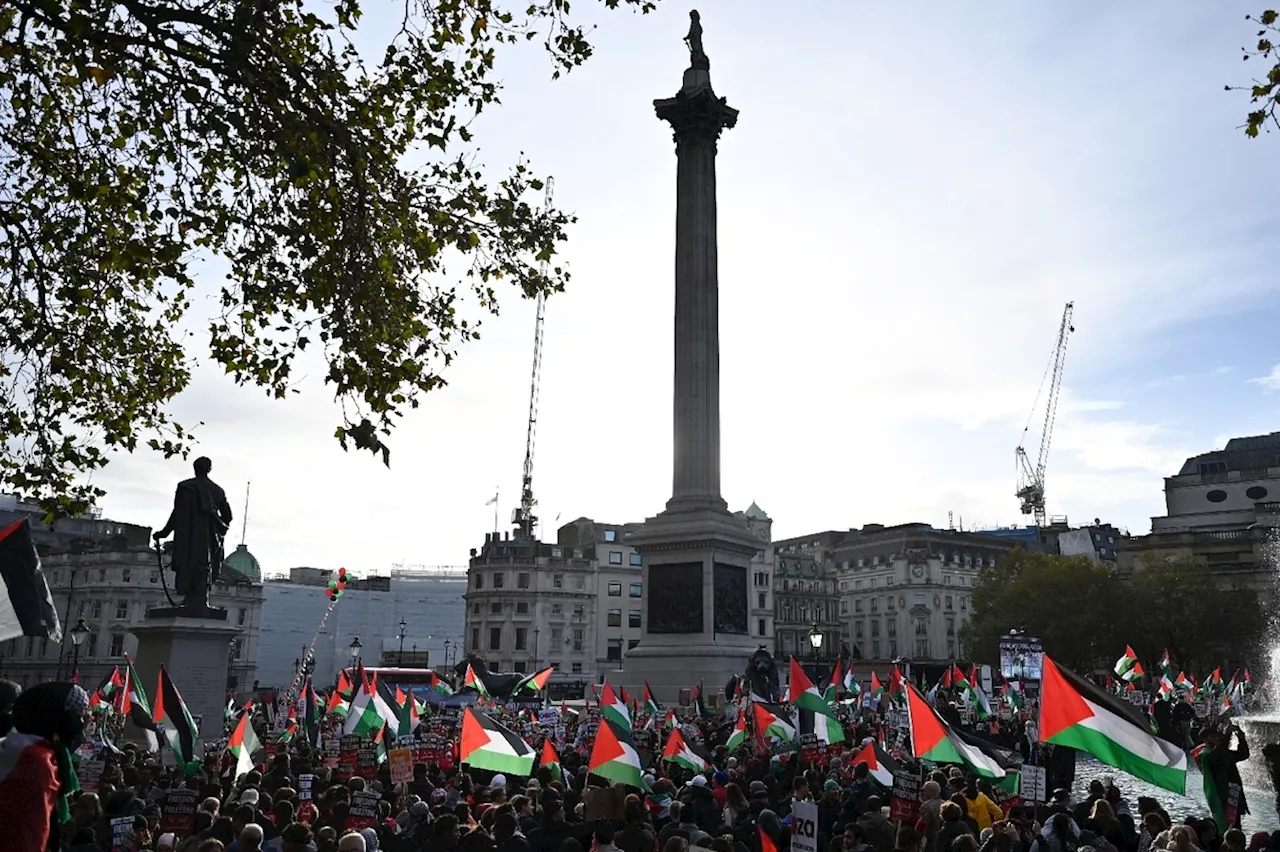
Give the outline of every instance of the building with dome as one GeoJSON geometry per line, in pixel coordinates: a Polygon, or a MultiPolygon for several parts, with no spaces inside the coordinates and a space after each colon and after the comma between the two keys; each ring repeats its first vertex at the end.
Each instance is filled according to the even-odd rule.
{"type": "MultiPolygon", "coordinates": [[[[27,637],[0,642],[0,676],[25,686],[70,677],[74,655],[70,637],[71,628],[82,618],[89,632],[78,652],[79,681],[93,688],[136,651],[137,641],[130,629],[143,621],[149,608],[168,606],[165,590],[166,582],[172,595],[173,574],[168,572],[162,577],[151,542],[151,528],[102,518],[98,511],[86,517],[62,519],[51,525],[44,522],[39,507],[14,495],[0,495],[0,526],[25,517],[31,522],[33,536],[65,634],[61,644],[27,637]]],[[[210,588],[210,604],[228,610],[228,623],[241,628],[241,634],[229,644],[228,690],[248,695],[257,679],[257,662],[263,598],[260,564],[242,542],[226,559],[217,582],[210,588]]],[[[174,671],[175,684],[182,689],[181,673],[174,671]]],[[[143,684],[149,694],[156,684],[143,684]]]]}

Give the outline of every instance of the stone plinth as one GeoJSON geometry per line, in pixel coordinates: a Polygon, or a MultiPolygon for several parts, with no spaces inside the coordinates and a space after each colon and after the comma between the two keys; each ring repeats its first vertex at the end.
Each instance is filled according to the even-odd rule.
{"type": "Polygon", "coordinates": [[[197,618],[149,613],[144,623],[130,629],[138,641],[135,669],[143,687],[154,705],[160,665],[164,664],[174,684],[191,714],[198,720],[202,742],[218,739],[222,734],[226,703],[226,692],[232,642],[242,631],[219,618],[197,618]]]}
{"type": "Polygon", "coordinates": [[[675,703],[680,689],[691,687],[702,681],[708,695],[722,690],[731,676],[742,673],[759,642],[750,625],[751,559],[761,549],[742,519],[723,511],[707,510],[687,512],[666,512],[649,519],[630,541],[643,556],[643,634],[639,645],[627,653],[624,665],[624,685],[640,694],[646,681],[661,703],[675,703]]]}

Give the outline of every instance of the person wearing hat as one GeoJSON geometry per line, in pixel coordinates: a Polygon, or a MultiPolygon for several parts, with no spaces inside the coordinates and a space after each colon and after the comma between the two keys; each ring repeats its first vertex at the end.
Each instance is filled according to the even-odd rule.
{"type": "Polygon", "coordinates": [[[89,718],[89,698],[85,690],[74,683],[41,683],[15,698],[12,709],[12,730],[0,742],[0,823],[5,833],[4,847],[7,852],[43,852],[60,847],[59,826],[70,819],[70,797],[80,790],[71,755],[83,740],[85,724],[89,718]]]}

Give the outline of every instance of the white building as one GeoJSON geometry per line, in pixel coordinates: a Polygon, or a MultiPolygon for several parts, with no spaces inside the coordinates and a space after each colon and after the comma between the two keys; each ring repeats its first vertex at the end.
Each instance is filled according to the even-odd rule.
{"type": "Polygon", "coordinates": [[[750,571],[751,575],[750,593],[751,605],[749,624],[754,636],[761,645],[768,649],[774,648],[775,620],[772,580],[774,572],[775,558],[772,536],[772,520],[754,501],[741,515],[746,521],[748,528],[757,539],[762,549],[752,560],[750,571]]]}
{"type": "Polygon", "coordinates": [[[395,664],[401,647],[400,622],[405,621],[403,645],[405,665],[442,669],[457,657],[463,637],[466,579],[464,567],[399,567],[388,576],[351,578],[347,589],[326,618],[330,605],[324,590],[337,573],[327,569],[291,568],[289,578],[271,578],[264,583],[263,625],[258,648],[258,677],[261,688],[286,688],[294,677],[296,663],[313,641],[316,666],[314,677],[317,683],[333,683],[340,668],[350,665],[352,640],[359,637],[363,664],[370,666],[395,664]]]}

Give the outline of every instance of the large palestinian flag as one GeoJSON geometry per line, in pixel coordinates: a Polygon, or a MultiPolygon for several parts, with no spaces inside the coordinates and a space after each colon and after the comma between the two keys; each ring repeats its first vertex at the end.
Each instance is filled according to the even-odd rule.
{"type": "Polygon", "coordinates": [[[46,638],[58,644],[62,638],[62,630],[32,537],[29,521],[25,518],[0,528],[0,640],[24,636],[46,638]]]}
{"type": "Polygon", "coordinates": [[[769,704],[762,702],[753,702],[753,720],[757,738],[763,743],[770,739],[791,743],[797,739],[797,731],[795,726],[784,714],[784,708],[778,705],[769,704]]]}
{"type": "Polygon", "coordinates": [[[233,782],[246,773],[253,770],[265,754],[252,723],[250,714],[243,714],[236,728],[228,742],[227,749],[233,756],[236,762],[234,771],[233,782]]]}
{"type": "Polygon", "coordinates": [[[737,721],[734,729],[726,743],[726,750],[731,753],[741,746],[745,744],[747,737],[746,719],[744,711],[739,711],[737,721]]]}
{"type": "Polygon", "coordinates": [[[879,784],[887,789],[892,789],[894,773],[900,769],[900,765],[874,740],[869,739],[851,762],[854,767],[861,763],[866,763],[871,777],[879,784]]]}
{"type": "Polygon", "coordinates": [[[520,737],[484,713],[468,706],[464,713],[460,746],[460,761],[465,764],[494,772],[523,776],[531,776],[535,755],[534,750],[520,737]]]}
{"type": "Polygon", "coordinates": [[[187,775],[199,768],[195,753],[196,745],[199,740],[199,729],[162,663],[159,670],[156,698],[153,710],[153,721],[160,726],[180,768],[187,775]]]}
{"type": "Polygon", "coordinates": [[[642,776],[640,759],[626,732],[602,716],[593,746],[589,764],[589,772],[620,784],[643,789],[644,785],[642,776]]]}
{"type": "Polygon", "coordinates": [[[547,768],[553,781],[563,781],[563,773],[559,756],[550,738],[544,739],[542,752],[540,761],[540,765],[547,768]]]}
{"type": "Polygon", "coordinates": [[[911,743],[915,757],[939,763],[962,764],[979,776],[991,779],[1004,778],[1005,772],[998,762],[978,748],[963,741],[926,701],[914,685],[907,683],[906,687],[911,743]]]}
{"type": "Polygon", "coordinates": [[[687,745],[680,730],[676,729],[671,732],[667,739],[663,754],[663,760],[667,762],[673,762],[695,773],[705,772],[709,767],[708,762],[687,745]]]}
{"type": "Polygon", "coordinates": [[[606,679],[604,683],[600,703],[601,716],[616,725],[630,735],[632,724],[630,712],[624,699],[620,699],[606,679]]]}
{"type": "Polygon", "coordinates": [[[1133,706],[1116,698],[1045,656],[1043,662],[1039,738],[1041,742],[1067,746],[1089,753],[1101,761],[1148,782],[1181,795],[1186,792],[1187,755],[1177,746],[1148,733],[1146,721],[1133,706]]]}
{"type": "Polygon", "coordinates": [[[797,661],[792,656],[790,663],[789,698],[792,705],[802,709],[829,716],[834,716],[832,709],[823,696],[807,676],[797,661]]]}

